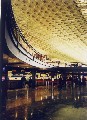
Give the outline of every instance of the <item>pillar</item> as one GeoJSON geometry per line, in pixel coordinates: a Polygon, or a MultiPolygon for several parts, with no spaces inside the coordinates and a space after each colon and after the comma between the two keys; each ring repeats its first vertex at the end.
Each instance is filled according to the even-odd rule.
{"type": "Polygon", "coordinates": [[[36,81],[35,77],[36,75],[36,71],[33,70],[32,73],[32,88],[35,88],[36,86],[36,81]]]}
{"type": "Polygon", "coordinates": [[[54,83],[54,79],[55,73],[53,72],[51,72],[51,78],[52,84],[52,88],[53,90],[54,83]]]}
{"type": "MultiPolygon", "coordinates": [[[[5,99],[7,97],[4,96],[3,95],[4,91],[3,90],[3,84],[2,79],[2,75],[3,61],[3,51],[4,45],[5,41],[4,43],[5,39],[5,21],[6,9],[7,5],[6,7],[7,3],[7,0],[0,0],[0,120],[4,119],[3,118],[2,113],[4,110],[3,105],[5,108],[6,101],[5,100],[7,99],[5,99]],[[5,97],[5,98],[2,98],[4,97],[5,97]]],[[[6,87],[5,85],[4,88],[6,87]]]]}
{"type": "Polygon", "coordinates": [[[1,0],[0,1],[0,118],[1,120],[1,115],[2,105],[1,101],[2,95],[2,84],[1,86],[2,80],[2,61],[3,57],[2,54],[3,56],[2,51],[2,37],[1,30],[2,32],[1,26],[2,22],[1,24],[1,0]]]}
{"type": "Polygon", "coordinates": [[[67,77],[66,72],[64,72],[62,73],[63,77],[63,81],[61,82],[63,82],[63,86],[66,87],[66,81],[67,77]]]}
{"type": "Polygon", "coordinates": [[[74,87],[74,73],[72,72],[71,84],[72,88],[74,87]]]}

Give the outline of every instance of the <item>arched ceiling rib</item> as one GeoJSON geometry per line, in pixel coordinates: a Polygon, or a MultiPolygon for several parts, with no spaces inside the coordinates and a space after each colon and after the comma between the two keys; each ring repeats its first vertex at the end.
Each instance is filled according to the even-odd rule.
{"type": "Polygon", "coordinates": [[[15,17],[16,20],[19,27],[22,31],[22,32],[25,36],[25,37],[32,46],[40,53],[48,55],[49,58],[51,58],[51,60],[56,60],[64,62],[76,62],[87,63],[87,0],[12,0],[12,4],[15,17]]]}

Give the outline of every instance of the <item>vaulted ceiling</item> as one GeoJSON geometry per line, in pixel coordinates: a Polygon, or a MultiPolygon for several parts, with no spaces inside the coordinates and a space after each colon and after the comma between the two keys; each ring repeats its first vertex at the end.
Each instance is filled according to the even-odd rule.
{"type": "Polygon", "coordinates": [[[87,0],[12,0],[12,5],[15,18],[18,25],[28,42],[33,46],[36,50],[44,55],[46,55],[53,61],[61,61],[62,63],[79,62],[83,63],[87,63],[87,0]]]}

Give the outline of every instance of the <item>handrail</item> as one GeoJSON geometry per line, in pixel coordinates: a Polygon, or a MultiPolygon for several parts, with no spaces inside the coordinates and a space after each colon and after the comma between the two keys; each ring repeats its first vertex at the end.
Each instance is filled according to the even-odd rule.
{"type": "Polygon", "coordinates": [[[37,62],[36,63],[44,65],[50,67],[55,67],[59,65],[53,65],[53,63],[50,59],[50,63],[46,61],[45,60],[48,60],[48,59],[47,55],[43,55],[36,51],[28,42],[25,37],[22,33],[17,24],[15,20],[14,13],[13,12],[11,3],[8,3],[7,12],[6,18],[6,22],[9,34],[12,39],[12,41],[17,49],[22,53],[27,56],[27,57],[33,61],[37,62]],[[22,50],[22,48],[24,50],[24,54],[22,50]],[[44,57],[46,59],[44,60],[44,57]]]}

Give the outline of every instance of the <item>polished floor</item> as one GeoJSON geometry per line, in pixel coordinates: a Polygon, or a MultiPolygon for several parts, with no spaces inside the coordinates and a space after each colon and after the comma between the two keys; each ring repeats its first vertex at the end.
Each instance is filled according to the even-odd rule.
{"type": "Polygon", "coordinates": [[[66,89],[58,90],[58,89],[55,85],[54,87],[50,86],[40,86],[35,89],[35,90],[30,88],[26,88],[13,90],[8,90],[6,104],[6,110],[3,111],[3,120],[87,120],[87,87],[82,87],[84,86],[73,88],[67,87],[66,89]]]}

